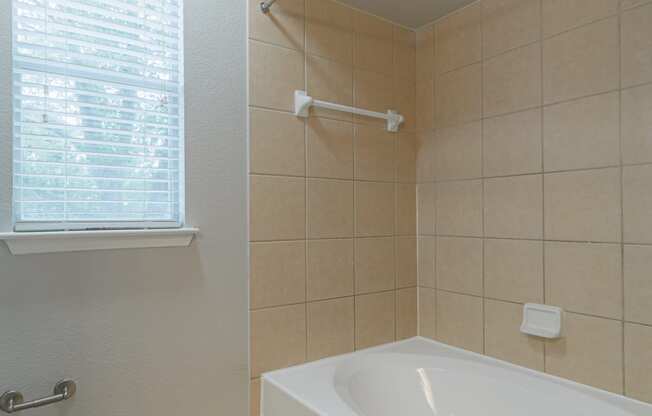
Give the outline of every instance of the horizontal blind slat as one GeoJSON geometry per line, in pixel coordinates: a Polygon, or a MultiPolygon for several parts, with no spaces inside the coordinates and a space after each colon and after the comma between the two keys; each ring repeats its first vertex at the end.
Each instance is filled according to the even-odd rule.
{"type": "MultiPolygon", "coordinates": [[[[154,54],[146,55],[142,54],[132,53],[114,48],[107,48],[87,43],[62,39],[48,35],[37,36],[25,35],[21,33],[17,33],[17,38],[16,46],[22,55],[31,57],[36,56],[41,57],[49,53],[48,59],[52,59],[56,54],[63,55],[70,57],[85,57],[96,62],[101,62],[109,59],[113,62],[122,63],[124,67],[133,67],[172,72],[177,72],[177,65],[176,58],[171,58],[154,54]]],[[[159,54],[164,55],[163,50],[159,54]]]]}
{"type": "MultiPolygon", "coordinates": [[[[25,23],[30,23],[36,27],[46,23],[54,23],[67,26],[71,28],[77,28],[102,34],[106,34],[126,39],[135,39],[140,40],[145,39],[163,44],[167,42],[173,43],[178,36],[178,31],[167,31],[157,27],[157,24],[150,24],[144,17],[140,25],[133,25],[113,19],[107,19],[105,15],[90,15],[76,14],[74,10],[70,10],[62,11],[52,7],[25,8],[24,6],[18,6],[17,11],[18,16],[25,17],[25,23]]],[[[49,5],[56,5],[49,1],[49,5]]]]}
{"type": "MultiPolygon", "coordinates": [[[[153,45],[148,41],[138,38],[126,39],[117,35],[103,33],[100,35],[94,30],[82,28],[75,28],[73,32],[68,25],[55,22],[48,22],[46,33],[45,27],[38,18],[28,16],[22,19],[22,24],[16,25],[15,29],[16,33],[22,33],[45,34],[75,40],[86,39],[90,42],[112,47],[118,49],[123,49],[144,54],[151,53],[153,45]]],[[[173,43],[168,42],[161,45],[154,52],[159,53],[162,48],[169,53],[180,53],[179,46],[173,43]]]]}
{"type": "Polygon", "coordinates": [[[109,70],[100,71],[96,68],[81,65],[69,64],[53,61],[46,61],[42,59],[22,56],[14,54],[14,62],[15,74],[19,74],[21,70],[31,70],[31,71],[57,75],[81,81],[95,80],[95,81],[112,83],[133,88],[140,88],[146,90],[158,91],[162,93],[179,93],[180,88],[180,84],[173,80],[157,79],[148,78],[131,74],[120,73],[109,70]]]}
{"type": "Polygon", "coordinates": [[[64,89],[69,94],[77,94],[87,96],[91,98],[97,97],[114,102],[139,103],[143,105],[159,103],[162,95],[168,96],[168,105],[177,106],[180,98],[180,87],[176,82],[166,81],[166,89],[162,90],[160,80],[151,88],[141,85],[135,86],[128,84],[96,79],[89,80],[84,78],[83,74],[74,74],[69,71],[63,75],[57,74],[40,65],[32,69],[22,67],[20,62],[16,62],[14,66],[21,66],[19,71],[14,74],[14,91],[23,86],[29,88],[29,91],[36,88],[41,95],[46,84],[49,91],[54,92],[64,89]],[[47,76],[43,74],[47,70],[47,76]]]}
{"type": "MultiPolygon", "coordinates": [[[[162,114],[155,115],[142,112],[124,111],[118,114],[107,115],[103,117],[101,115],[66,111],[65,107],[56,110],[44,109],[39,109],[34,106],[29,107],[24,104],[23,109],[20,113],[20,123],[46,124],[52,126],[73,126],[78,127],[91,126],[94,124],[100,124],[122,126],[121,130],[140,132],[143,127],[151,129],[156,128],[165,130],[170,129],[174,129],[179,124],[175,117],[170,117],[166,124],[163,120],[157,120],[166,117],[162,114]],[[48,115],[48,122],[42,122],[42,114],[48,115]]],[[[78,103],[61,101],[68,106],[73,106],[78,103]]],[[[79,112],[83,109],[87,111],[94,109],[81,106],[79,106],[79,112]]],[[[51,103],[49,99],[44,99],[44,104],[46,100],[49,108],[51,103]]],[[[114,114],[114,110],[106,110],[114,114]]]]}

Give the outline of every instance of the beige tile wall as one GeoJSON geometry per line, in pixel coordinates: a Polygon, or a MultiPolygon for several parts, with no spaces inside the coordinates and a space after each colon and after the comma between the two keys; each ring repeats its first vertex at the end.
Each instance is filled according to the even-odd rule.
{"type": "Polygon", "coordinates": [[[419,333],[461,347],[636,398],[652,402],[652,156],[652,1],[634,0],[480,0],[417,31],[417,196],[419,333]],[[526,302],[549,303],[566,309],[563,339],[547,342],[519,333],[522,304],[526,302]]]}
{"type": "Polygon", "coordinates": [[[257,397],[262,372],[419,334],[516,363],[652,402],[651,356],[652,334],[652,53],[652,2],[639,0],[480,0],[414,33],[330,0],[279,0],[267,17],[259,12],[257,0],[250,0],[251,357],[252,398],[257,397]],[[316,98],[383,111],[394,107],[407,117],[400,134],[388,134],[378,121],[317,109],[307,121],[292,116],[292,91],[303,88],[316,98]],[[566,311],[564,339],[546,342],[519,334],[521,305],[528,301],[562,306],[566,311]]]}
{"type": "Polygon", "coordinates": [[[261,373],[267,371],[417,335],[417,315],[416,160],[418,143],[416,134],[416,33],[328,0],[278,0],[266,16],[259,11],[259,0],[250,0],[250,141],[251,365],[252,415],[257,414],[261,373]],[[406,123],[399,134],[389,133],[375,120],[324,110],[315,110],[307,121],[293,116],[293,92],[306,89],[314,98],[383,111],[394,108],[406,116],[406,123]]]}

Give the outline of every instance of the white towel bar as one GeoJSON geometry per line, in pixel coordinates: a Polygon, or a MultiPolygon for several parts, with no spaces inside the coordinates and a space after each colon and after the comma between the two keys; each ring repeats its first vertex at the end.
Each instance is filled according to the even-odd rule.
{"type": "Polygon", "coordinates": [[[305,91],[296,90],[294,95],[295,101],[295,116],[308,117],[310,107],[316,107],[338,111],[346,112],[363,116],[387,120],[387,130],[391,132],[398,132],[400,126],[404,121],[404,117],[393,110],[389,110],[385,113],[376,112],[339,104],[316,100],[307,95],[305,91]]]}

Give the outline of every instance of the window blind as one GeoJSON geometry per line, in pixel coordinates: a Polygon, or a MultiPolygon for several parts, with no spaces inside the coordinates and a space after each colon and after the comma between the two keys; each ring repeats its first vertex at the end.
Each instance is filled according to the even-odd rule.
{"type": "Polygon", "coordinates": [[[183,33],[182,0],[13,0],[13,192],[15,229],[19,231],[121,228],[155,228],[180,226],[183,220],[183,33]]]}

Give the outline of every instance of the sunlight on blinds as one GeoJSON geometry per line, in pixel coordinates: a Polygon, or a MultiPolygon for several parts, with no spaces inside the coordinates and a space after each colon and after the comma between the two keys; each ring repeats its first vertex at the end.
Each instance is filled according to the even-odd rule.
{"type": "Polygon", "coordinates": [[[182,0],[13,0],[13,107],[14,162],[13,191],[15,227],[17,231],[110,228],[148,228],[181,226],[183,218],[183,75],[182,0]]]}

